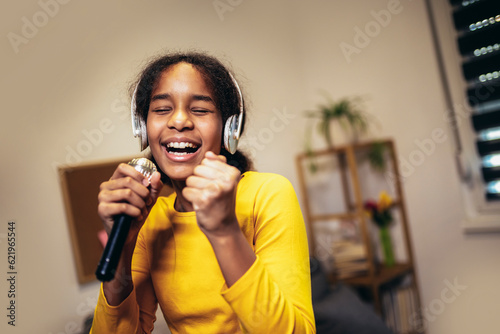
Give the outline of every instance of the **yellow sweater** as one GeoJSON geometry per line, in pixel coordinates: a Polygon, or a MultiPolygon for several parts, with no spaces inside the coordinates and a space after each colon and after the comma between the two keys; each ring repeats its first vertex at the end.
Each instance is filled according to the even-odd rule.
{"type": "Polygon", "coordinates": [[[154,325],[156,310],[158,303],[172,333],[271,333],[275,334],[298,333],[315,333],[311,295],[308,248],[306,232],[300,208],[293,188],[289,181],[279,175],[253,172],[246,172],[237,186],[236,213],[241,229],[256,255],[257,259],[245,274],[231,287],[227,288],[216,258],[209,242],[196,223],[195,212],[177,212],[174,208],[175,194],[159,198],[140,232],[132,262],[134,289],[123,303],[114,307],[108,304],[101,289],[91,333],[150,333],[154,325]]]}

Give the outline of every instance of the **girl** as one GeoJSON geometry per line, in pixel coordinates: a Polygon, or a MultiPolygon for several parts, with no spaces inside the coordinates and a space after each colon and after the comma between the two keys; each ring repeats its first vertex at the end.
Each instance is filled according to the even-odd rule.
{"type": "MultiPolygon", "coordinates": [[[[133,95],[135,111],[143,130],[142,147],[150,146],[152,159],[160,170],[153,175],[150,181],[131,166],[124,164],[119,165],[110,180],[100,186],[98,212],[109,234],[115,215],[126,214],[134,218],[114,279],[102,284],[91,333],[150,333],[153,329],[158,303],[172,333],[316,333],[311,300],[308,248],[305,227],[296,196],[290,182],[279,175],[253,172],[248,159],[241,152],[229,153],[233,150],[231,125],[225,126],[227,120],[235,114],[243,128],[245,112],[241,92],[228,70],[217,60],[204,54],[189,53],[163,56],[149,64],[142,73],[133,95]],[[173,186],[174,193],[167,197],[158,197],[164,182],[173,186]],[[224,131],[231,131],[224,142],[224,131]]],[[[239,127],[237,119],[233,125],[239,127]]]]}

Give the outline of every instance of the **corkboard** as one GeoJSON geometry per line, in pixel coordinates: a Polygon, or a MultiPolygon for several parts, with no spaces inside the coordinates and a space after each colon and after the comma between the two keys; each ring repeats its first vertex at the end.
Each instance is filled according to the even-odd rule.
{"type": "MultiPolygon", "coordinates": [[[[126,158],[111,161],[60,167],[59,172],[63,194],[66,213],[71,239],[79,284],[86,283],[95,280],[95,271],[103,250],[103,247],[97,236],[99,231],[103,229],[102,223],[97,213],[97,200],[100,184],[110,178],[119,163],[124,162],[128,162],[132,158],[126,158]]],[[[165,186],[162,191],[162,196],[168,196],[173,190],[169,187],[165,186]]]]}

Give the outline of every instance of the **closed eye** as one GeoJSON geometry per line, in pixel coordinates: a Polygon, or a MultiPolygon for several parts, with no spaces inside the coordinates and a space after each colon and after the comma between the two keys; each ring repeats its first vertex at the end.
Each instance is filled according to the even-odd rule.
{"type": "Polygon", "coordinates": [[[214,112],[215,108],[215,104],[213,100],[210,96],[206,95],[196,94],[192,96],[191,110],[195,113],[199,113],[201,114],[214,112]]]}
{"type": "Polygon", "coordinates": [[[159,108],[155,108],[151,110],[151,112],[163,114],[170,112],[172,109],[173,108],[165,107],[157,107],[159,108]]]}
{"type": "Polygon", "coordinates": [[[194,113],[201,114],[212,113],[213,111],[209,109],[203,108],[192,108],[192,112],[194,113]]]}

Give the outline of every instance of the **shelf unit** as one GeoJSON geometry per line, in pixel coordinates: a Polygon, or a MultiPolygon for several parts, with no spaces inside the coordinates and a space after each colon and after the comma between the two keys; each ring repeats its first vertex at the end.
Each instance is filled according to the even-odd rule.
{"type": "MultiPolygon", "coordinates": [[[[311,254],[316,254],[317,246],[317,236],[314,231],[314,224],[320,221],[349,219],[357,221],[361,241],[365,249],[367,260],[367,269],[362,275],[345,278],[340,280],[334,273],[330,273],[331,282],[341,281],[355,288],[368,290],[375,311],[384,318],[388,316],[381,294],[389,286],[397,286],[399,280],[407,276],[411,277],[409,285],[414,293],[414,304],[418,319],[422,319],[419,289],[417,283],[416,270],[413,259],[413,253],[404,198],[398,166],[395,145],[392,140],[380,140],[341,146],[300,154],[296,157],[296,162],[303,201],[303,212],[309,228],[311,254]],[[363,181],[359,176],[359,163],[360,155],[376,143],[385,145],[387,168],[392,174],[391,180],[394,194],[392,210],[398,212],[398,221],[406,259],[398,262],[393,266],[387,267],[376,260],[377,244],[370,228],[371,223],[364,210],[364,200],[362,189],[363,181]],[[305,163],[310,159],[315,159],[320,157],[331,157],[336,158],[342,193],[341,197],[344,201],[345,210],[341,212],[316,214],[311,211],[310,195],[306,181],[306,170],[305,163]]],[[[403,333],[424,333],[424,329],[420,328],[403,333]]],[[[365,180],[371,176],[365,172],[362,176],[365,180]]]]}

